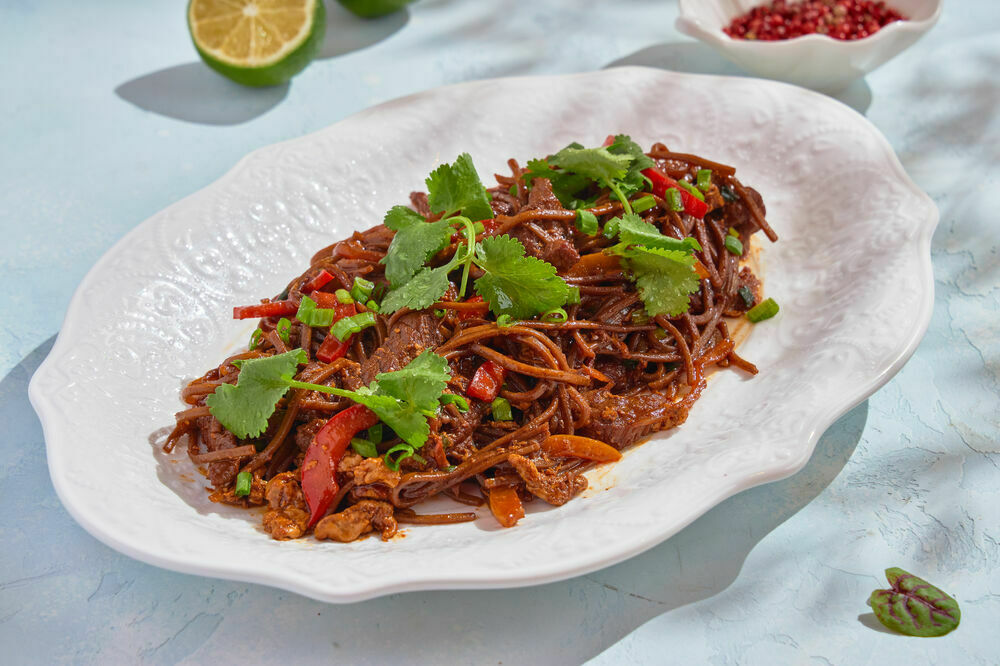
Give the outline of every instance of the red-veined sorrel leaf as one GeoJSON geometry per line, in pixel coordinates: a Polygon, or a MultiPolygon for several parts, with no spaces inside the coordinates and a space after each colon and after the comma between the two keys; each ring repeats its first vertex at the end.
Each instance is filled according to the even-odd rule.
{"type": "Polygon", "coordinates": [[[910,636],[929,637],[943,636],[958,627],[960,621],[961,613],[956,600],[929,583],[899,568],[893,567],[885,571],[891,589],[873,591],[868,601],[879,621],[888,628],[910,636]]]}

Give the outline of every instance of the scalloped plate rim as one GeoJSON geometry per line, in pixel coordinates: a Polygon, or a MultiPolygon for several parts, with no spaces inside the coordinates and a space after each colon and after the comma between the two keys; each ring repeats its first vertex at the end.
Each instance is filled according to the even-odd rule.
{"type": "MultiPolygon", "coordinates": [[[[918,256],[923,297],[913,326],[901,339],[892,359],[870,380],[817,414],[804,438],[800,456],[743,477],[732,477],[708,498],[698,510],[667,530],[652,532],[642,538],[622,539],[623,546],[600,557],[583,558],[569,567],[557,562],[546,566],[535,565],[530,576],[497,571],[490,579],[476,575],[381,577],[377,583],[349,588],[327,589],[288,573],[268,573],[232,562],[223,566],[158,555],[120,538],[97,519],[81,510],[65,480],[57,445],[53,443],[58,414],[48,396],[39,388],[45,376],[56,371],[54,358],[69,344],[79,309],[83,307],[80,296],[107,265],[136,239],[152,230],[158,218],[197,199],[236,178],[251,163],[283,147],[307,142],[351,119],[453,89],[483,82],[471,81],[442,86],[387,101],[361,111],[309,134],[257,148],[238,160],[230,170],[211,183],[148,217],[111,246],[86,274],[74,292],[53,347],[33,375],[28,388],[29,399],[41,422],[50,476],[59,499],[73,518],[99,541],[141,562],[184,573],[259,584],[285,589],[319,601],[335,603],[351,603],[400,592],[424,590],[511,588],[553,582],[585,574],[624,561],[661,543],[728,498],[750,488],[789,477],[807,464],[819,438],[835,421],[887,383],[913,355],[929,325],[934,305],[934,280],[930,254],[931,238],[940,218],[936,205],[909,177],[885,136],[862,114],[825,95],[777,81],[751,79],[762,86],[794,89],[797,93],[842,106],[864,124],[877,139],[899,182],[924,203],[925,215],[918,222],[919,234],[910,245],[918,256]]],[[[648,67],[626,66],[614,70],[642,70],[668,76],[710,80],[724,86],[727,81],[749,81],[747,77],[690,74],[648,67]]],[[[609,71],[502,78],[493,81],[581,78],[609,71]]]]}

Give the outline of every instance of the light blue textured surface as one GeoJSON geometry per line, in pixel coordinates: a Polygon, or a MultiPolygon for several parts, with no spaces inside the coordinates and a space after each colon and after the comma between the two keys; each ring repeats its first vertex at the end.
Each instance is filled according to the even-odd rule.
{"type": "Polygon", "coordinates": [[[732,497],[666,543],[625,563],[585,577],[524,590],[411,593],[348,606],[328,606],[276,590],[171,573],[127,559],[97,542],[73,522],[56,498],[47,474],[40,426],[26,399],[27,381],[50,347],[73,289],[94,261],[117,239],[151,214],[216,179],[251,149],[316,130],[372,104],[440,84],[514,74],[584,71],[624,62],[703,72],[734,73],[734,68],[672,30],[675,4],[650,0],[514,2],[422,0],[404,14],[365,24],[332,5],[326,55],[287,87],[263,91],[240,90],[197,64],[178,2],[88,2],[7,0],[0,9],[0,40],[6,60],[0,80],[0,308],[0,658],[9,663],[261,663],[577,663],[596,656],[595,663],[774,664],[995,663],[1000,660],[1000,512],[997,508],[1000,452],[1000,234],[995,216],[1000,207],[1000,14],[989,0],[950,2],[933,33],[843,96],[885,132],[912,178],[936,200],[942,217],[933,245],[937,295],[931,330],[911,361],[892,382],[829,429],[806,468],[794,477],[732,497]],[[963,625],[947,638],[931,640],[891,636],[873,623],[864,601],[893,564],[925,576],[960,599],[963,625]]]}

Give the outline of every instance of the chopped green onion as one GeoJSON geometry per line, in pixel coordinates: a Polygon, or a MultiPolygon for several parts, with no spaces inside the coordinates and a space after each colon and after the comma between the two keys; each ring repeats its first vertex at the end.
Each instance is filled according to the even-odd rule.
{"type": "Polygon", "coordinates": [[[724,242],[725,247],[730,253],[741,257],[743,253],[743,246],[739,238],[729,235],[727,235],[724,242]]]}
{"type": "Polygon", "coordinates": [[[704,201],[704,196],[701,191],[697,189],[689,183],[683,180],[678,180],[677,183],[686,190],[693,196],[702,201],[704,201]]]}
{"type": "Polygon", "coordinates": [[[632,208],[635,213],[640,213],[654,207],[656,204],[654,197],[647,195],[632,202],[632,208]]]}
{"type": "Polygon", "coordinates": [[[735,202],[739,200],[739,196],[728,186],[724,185],[720,187],[720,192],[724,200],[729,203],[735,202]]]}
{"type": "Polygon", "coordinates": [[[580,290],[578,286],[569,286],[567,301],[567,304],[579,304],[581,300],[580,290]]]}
{"type": "Polygon", "coordinates": [[[696,185],[699,190],[706,191],[710,188],[711,185],[712,171],[708,169],[700,169],[696,175],[696,185]]]}
{"type": "Polygon", "coordinates": [[[326,327],[332,324],[335,313],[335,309],[322,308],[318,308],[316,302],[307,296],[303,296],[296,314],[296,318],[301,322],[312,327],[326,327]]]}
{"type": "Polygon", "coordinates": [[[374,287],[374,283],[356,276],[349,294],[358,302],[365,302],[370,296],[374,287]]]}
{"type": "Polygon", "coordinates": [[[482,221],[478,221],[473,224],[474,233],[477,235],[485,232],[485,226],[482,221]]]}
{"type": "Polygon", "coordinates": [[[413,447],[405,443],[401,443],[389,449],[384,455],[384,459],[386,466],[393,471],[398,471],[400,467],[400,463],[404,460],[415,455],[413,447]],[[394,458],[392,456],[397,453],[402,454],[394,458]]]}
{"type": "Polygon", "coordinates": [[[512,326],[516,323],[510,315],[506,314],[502,314],[496,318],[496,322],[497,326],[503,328],[512,326]]]}
{"type": "Polygon", "coordinates": [[[450,465],[446,467],[441,470],[446,473],[449,473],[457,469],[457,465],[450,465]]]}
{"type": "Polygon", "coordinates": [[[468,411],[470,407],[468,401],[462,396],[450,393],[443,393],[439,401],[442,405],[455,404],[459,411],[464,413],[468,411]]]}
{"type": "Polygon", "coordinates": [[[250,352],[251,351],[255,350],[260,343],[263,336],[263,330],[259,329],[255,329],[251,335],[248,348],[250,352]]]}
{"type": "Polygon", "coordinates": [[[739,233],[735,228],[731,226],[728,230],[728,235],[736,237],[739,237],[739,233]]]}
{"type": "Polygon", "coordinates": [[[675,188],[670,188],[666,190],[664,197],[665,200],[673,211],[679,212],[684,210],[683,201],[679,190],[675,188]]]}
{"type": "Polygon", "coordinates": [[[568,320],[568,316],[566,312],[563,308],[555,308],[546,312],[542,316],[542,320],[546,322],[555,323],[563,323],[568,320]]]}
{"type": "Polygon", "coordinates": [[[351,448],[357,453],[366,458],[378,457],[378,452],[376,446],[372,441],[361,438],[352,438],[350,442],[351,448]]]}
{"type": "Polygon", "coordinates": [[[291,324],[290,320],[283,317],[278,322],[275,329],[280,338],[285,344],[289,344],[290,340],[289,335],[291,324]]]}
{"type": "Polygon", "coordinates": [[[598,220],[595,214],[587,210],[576,210],[575,226],[582,233],[589,235],[596,235],[599,230],[598,220]]]}
{"type": "Polygon", "coordinates": [[[755,298],[753,292],[749,288],[745,286],[741,286],[738,290],[738,294],[744,303],[746,308],[752,308],[754,304],[755,298]]]}
{"type": "Polygon", "coordinates": [[[509,401],[504,398],[498,397],[491,402],[491,410],[494,421],[509,421],[513,420],[512,410],[509,401]]]}
{"type": "Polygon", "coordinates": [[[383,439],[383,424],[379,422],[367,430],[368,438],[371,441],[376,444],[380,443],[383,439]]]}
{"type": "Polygon", "coordinates": [[[330,331],[339,341],[344,342],[352,335],[374,325],[375,321],[375,315],[371,312],[364,312],[349,317],[345,317],[333,324],[330,331]]]}
{"type": "Polygon", "coordinates": [[[663,339],[667,337],[667,331],[661,327],[658,327],[654,332],[654,336],[658,339],[663,339]]]}
{"type": "Polygon", "coordinates": [[[368,300],[365,306],[370,310],[378,314],[380,308],[379,304],[372,300],[368,300]]]}
{"type": "Polygon", "coordinates": [[[438,318],[443,318],[446,314],[444,309],[435,309],[434,312],[434,316],[438,318]]]}
{"type": "Polygon", "coordinates": [[[772,298],[768,298],[752,308],[746,313],[747,319],[754,323],[766,320],[776,315],[779,310],[779,306],[772,298]]]}
{"type": "Polygon", "coordinates": [[[237,475],[234,493],[236,497],[244,497],[250,495],[252,484],[252,474],[248,471],[242,471],[237,475]]]}
{"type": "Polygon", "coordinates": [[[605,237],[610,239],[615,237],[618,234],[620,225],[620,218],[613,218],[612,220],[608,221],[605,225],[603,233],[605,237]]]}
{"type": "Polygon", "coordinates": [[[350,304],[354,302],[354,299],[348,291],[344,289],[338,289],[335,291],[335,295],[338,301],[343,304],[350,304]]]}

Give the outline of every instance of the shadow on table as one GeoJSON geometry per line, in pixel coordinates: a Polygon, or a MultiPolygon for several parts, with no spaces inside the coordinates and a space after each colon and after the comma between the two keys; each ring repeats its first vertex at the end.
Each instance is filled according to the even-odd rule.
{"type": "MultiPolygon", "coordinates": [[[[250,88],[228,80],[199,61],[162,69],[131,80],[118,86],[114,91],[119,97],[144,110],[188,122],[209,125],[236,125],[252,120],[273,108],[285,98],[290,87],[290,83],[264,88],[250,88]]],[[[403,10],[379,19],[368,20],[358,18],[335,3],[327,3],[326,37],[318,59],[332,58],[366,48],[387,38],[404,27],[409,19],[409,11],[403,10]]]]}
{"type": "MultiPolygon", "coordinates": [[[[645,48],[609,63],[606,68],[632,65],[645,66],[681,72],[699,74],[710,74],[747,77],[752,76],[703,43],[692,41],[684,42],[664,43],[645,48]]],[[[832,97],[850,106],[863,115],[870,106],[872,99],[871,91],[865,79],[858,79],[842,92],[832,97]]]]}
{"type": "MultiPolygon", "coordinates": [[[[373,645],[380,663],[403,661],[454,661],[456,645],[485,664],[504,660],[525,650],[512,648],[511,637],[531,637],[533,663],[579,663],[601,652],[654,617],[718,594],[733,582],[756,544],[816,497],[840,472],[860,439],[868,414],[867,401],[847,413],[822,436],[808,464],[793,477],[745,491],[723,502],[668,541],[628,561],[586,576],[532,588],[485,591],[445,591],[399,594],[351,605],[337,606],[320,603],[281,590],[235,582],[208,579],[159,570],[110,551],[80,530],[59,504],[48,481],[39,422],[31,412],[26,395],[28,381],[50,349],[55,338],[49,338],[0,381],[0,416],[7,432],[0,440],[0,457],[10,463],[2,491],[17,499],[9,546],[18,554],[31,543],[61,543],[44,562],[47,570],[77,570],[82,594],[65,592],[65,580],[40,578],[30,561],[0,557],[9,567],[4,576],[24,581],[43,598],[51,586],[59,586],[62,612],[102,618],[133,614],[149,618],[141,633],[123,637],[122,654],[137,654],[150,663],[168,663],[193,654],[206,658],[234,650],[232,640],[212,639],[218,625],[253,627],[253,641],[246,641],[247,654],[262,658],[264,648],[281,644],[284,658],[311,663],[328,657],[346,663],[374,663],[373,645]],[[99,595],[109,573],[130,591],[127,598],[99,595]],[[182,631],[198,618],[208,622],[203,631],[182,631]],[[37,527],[31,533],[13,528],[23,520],[37,527]],[[282,622],[270,622],[275,608],[281,608],[282,622]],[[87,598],[87,581],[99,587],[87,598]]],[[[43,610],[22,599],[27,608],[11,626],[30,622],[43,610]]],[[[87,629],[105,636],[96,624],[87,629]]]]}

